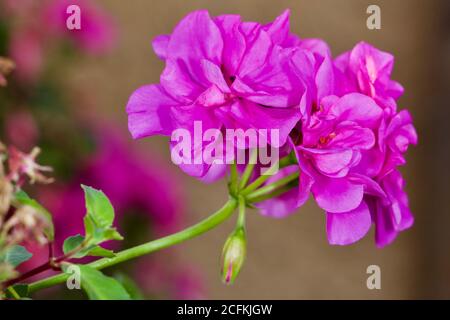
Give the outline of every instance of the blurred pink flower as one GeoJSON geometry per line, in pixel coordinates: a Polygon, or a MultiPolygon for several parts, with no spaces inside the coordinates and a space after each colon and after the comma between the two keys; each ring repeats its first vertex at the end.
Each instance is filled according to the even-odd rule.
{"type": "Polygon", "coordinates": [[[64,37],[73,41],[73,43],[81,49],[89,53],[94,54],[104,53],[114,46],[116,37],[116,30],[113,22],[111,18],[92,1],[80,0],[75,1],[71,0],[50,0],[46,7],[43,9],[42,18],[43,25],[46,31],[52,36],[64,37]],[[66,9],[71,5],[76,5],[80,6],[81,16],[80,20],[81,24],[80,29],[69,30],[66,24],[67,19],[70,15],[66,9]]]}
{"type": "Polygon", "coordinates": [[[16,76],[20,81],[31,82],[36,81],[42,70],[50,48],[56,41],[69,40],[80,50],[90,54],[102,54],[111,49],[115,44],[117,32],[112,19],[92,1],[80,0],[73,1],[65,0],[43,0],[42,2],[9,0],[3,4],[8,18],[16,22],[19,27],[12,31],[9,47],[10,56],[17,64],[16,76]],[[77,4],[81,10],[81,30],[69,30],[65,22],[69,16],[66,9],[73,4],[77,4]]]}
{"type": "Polygon", "coordinates": [[[1,5],[2,5],[5,10],[9,14],[22,14],[29,11],[34,6],[36,6],[37,1],[35,0],[3,0],[1,5]]]}
{"type": "Polygon", "coordinates": [[[31,29],[24,29],[16,30],[12,33],[9,51],[11,58],[15,61],[16,65],[15,75],[19,80],[27,82],[34,82],[42,71],[44,60],[44,40],[41,34],[35,31],[31,29]]]}
{"type": "Polygon", "coordinates": [[[32,147],[36,145],[39,134],[38,127],[32,115],[25,110],[21,111],[9,113],[6,119],[5,124],[5,133],[7,140],[10,144],[15,146],[21,150],[31,150],[32,147]]]}

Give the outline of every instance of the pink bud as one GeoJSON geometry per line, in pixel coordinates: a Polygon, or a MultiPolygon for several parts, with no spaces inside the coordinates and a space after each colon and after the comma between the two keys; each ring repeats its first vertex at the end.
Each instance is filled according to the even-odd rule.
{"type": "Polygon", "coordinates": [[[232,284],[238,275],[243,265],[245,259],[246,253],[246,237],[244,228],[237,228],[228,238],[224,246],[222,254],[222,281],[226,284],[232,284]]]}

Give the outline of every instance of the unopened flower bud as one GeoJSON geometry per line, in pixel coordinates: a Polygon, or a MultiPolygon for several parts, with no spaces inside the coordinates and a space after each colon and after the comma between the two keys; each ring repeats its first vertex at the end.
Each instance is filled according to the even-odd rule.
{"type": "Polygon", "coordinates": [[[228,238],[224,246],[222,254],[222,281],[226,284],[232,284],[238,275],[243,265],[245,259],[246,253],[246,237],[244,228],[237,228],[228,238]]]}

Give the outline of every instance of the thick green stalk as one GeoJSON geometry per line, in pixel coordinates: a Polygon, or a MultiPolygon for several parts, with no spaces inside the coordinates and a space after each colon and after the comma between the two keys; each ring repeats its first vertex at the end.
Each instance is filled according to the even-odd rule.
{"type": "MultiPolygon", "coordinates": [[[[238,205],[238,201],[231,197],[224,206],[212,215],[200,222],[192,226],[177,233],[125,250],[118,252],[114,258],[104,258],[90,263],[89,266],[99,270],[105,268],[163,249],[177,244],[200,235],[212,229],[223,222],[232,215],[238,205]]],[[[56,285],[65,282],[68,277],[67,274],[62,273],[57,275],[31,283],[29,286],[29,293],[56,285]]]]}

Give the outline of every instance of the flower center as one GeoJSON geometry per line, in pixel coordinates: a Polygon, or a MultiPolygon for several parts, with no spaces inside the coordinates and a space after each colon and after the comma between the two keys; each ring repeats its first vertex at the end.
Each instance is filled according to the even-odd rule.
{"type": "Polygon", "coordinates": [[[334,131],[327,136],[323,136],[319,138],[319,141],[318,148],[322,148],[323,147],[327,144],[333,139],[336,137],[336,133],[334,131]]]}

